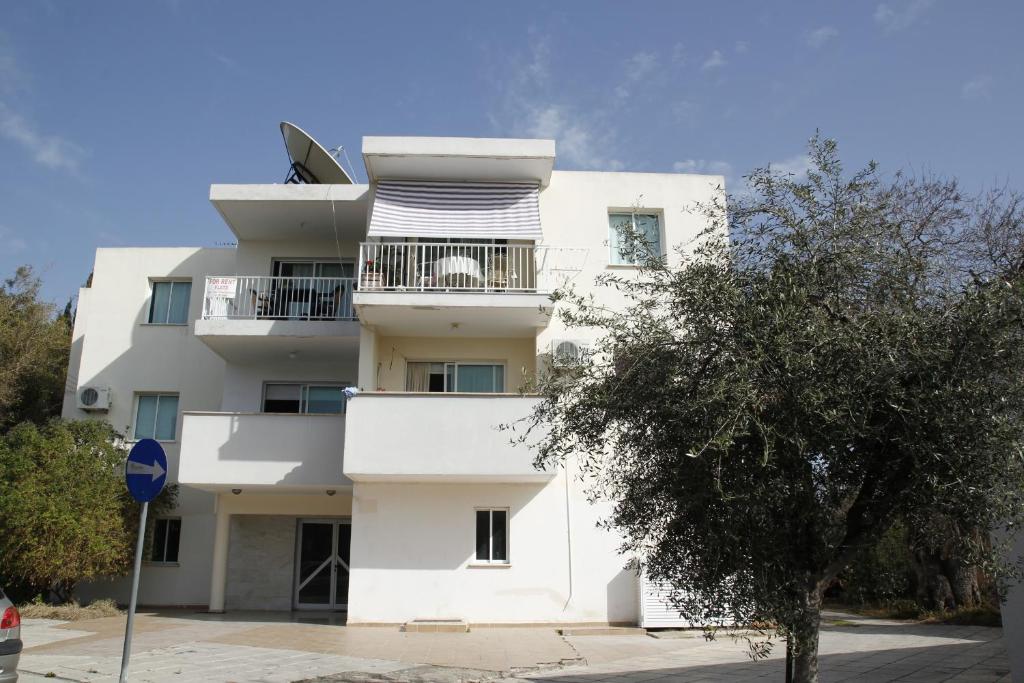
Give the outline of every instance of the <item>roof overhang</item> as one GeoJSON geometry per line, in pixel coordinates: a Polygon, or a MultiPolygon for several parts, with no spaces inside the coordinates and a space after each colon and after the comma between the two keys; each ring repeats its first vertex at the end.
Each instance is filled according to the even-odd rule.
{"type": "Polygon", "coordinates": [[[210,186],[210,201],[239,240],[335,239],[335,226],[340,241],[359,241],[365,238],[369,204],[369,185],[253,184],[215,184],[210,186]]]}
{"type": "Polygon", "coordinates": [[[544,139],[429,137],[389,137],[369,136],[363,138],[363,159],[371,181],[386,179],[409,179],[463,181],[512,182],[533,181],[545,186],[549,183],[555,157],[555,140],[544,139]]]}

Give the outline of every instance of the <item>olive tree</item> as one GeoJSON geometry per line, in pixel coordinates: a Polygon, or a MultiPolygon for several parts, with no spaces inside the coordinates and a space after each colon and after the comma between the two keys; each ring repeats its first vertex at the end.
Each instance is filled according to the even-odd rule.
{"type": "MultiPolygon", "coordinates": [[[[1024,400],[1024,257],[1020,200],[1008,191],[967,198],[954,180],[879,175],[874,165],[845,174],[834,142],[816,137],[810,142],[811,169],[800,178],[760,168],[748,176],[748,193],[693,208],[707,217],[707,230],[692,242],[675,248],[682,262],[671,267],[635,233],[627,242],[640,263],[639,274],[612,272],[599,278],[599,285],[621,291],[626,309],[608,310],[596,298],[565,290],[555,296],[565,324],[600,331],[592,354],[571,369],[553,371],[539,381],[540,400],[521,439],[538,434],[536,466],[547,467],[576,456],[592,484],[592,495],[615,503],[607,523],[622,535],[622,554],[639,558],[648,577],[672,585],[674,605],[689,620],[714,626],[757,626],[765,630],[755,654],[763,654],[775,637],[787,638],[797,681],[817,681],[820,613],[824,590],[857,553],[875,542],[898,517],[924,529],[938,518],[960,530],[1011,529],[1021,521],[1024,490],[1021,411],[1024,400]]],[[[963,533],[957,551],[1002,578],[1013,573],[988,534],[963,533]]]]}

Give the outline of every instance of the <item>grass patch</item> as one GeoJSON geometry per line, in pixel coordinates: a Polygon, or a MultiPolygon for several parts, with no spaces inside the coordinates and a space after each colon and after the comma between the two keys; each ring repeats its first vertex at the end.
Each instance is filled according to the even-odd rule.
{"type": "Polygon", "coordinates": [[[84,606],[80,605],[77,601],[59,605],[51,605],[38,601],[32,602],[17,606],[22,618],[29,619],[50,619],[68,621],[78,621],[119,615],[124,613],[111,599],[101,599],[84,606]]]}
{"type": "Polygon", "coordinates": [[[863,605],[829,604],[825,608],[874,618],[915,621],[926,624],[965,625],[997,627],[1002,626],[1000,610],[988,606],[973,608],[962,608],[948,611],[944,610],[926,610],[909,600],[896,600],[891,603],[879,605],[863,605]]]}

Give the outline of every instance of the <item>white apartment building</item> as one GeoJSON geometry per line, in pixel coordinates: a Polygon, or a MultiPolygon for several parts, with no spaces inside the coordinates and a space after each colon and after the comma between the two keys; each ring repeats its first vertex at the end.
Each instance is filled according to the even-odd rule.
{"type": "MultiPolygon", "coordinates": [[[[172,515],[157,520],[154,544],[142,571],[140,605],[185,605],[218,610],[346,610],[348,624],[399,624],[419,619],[460,619],[472,623],[648,623],[658,618],[656,598],[645,594],[613,534],[595,525],[607,509],[589,503],[574,469],[535,470],[532,452],[496,428],[527,415],[537,400],[529,395],[530,382],[566,352],[589,342],[587,334],[561,327],[548,294],[567,280],[616,306],[613,294],[592,284],[601,272],[636,270],[617,247],[617,224],[632,221],[669,258],[705,226],[692,204],[712,199],[725,183],[719,175],[554,171],[555,145],[551,140],[365,137],[362,154],[369,183],[212,185],[209,200],[238,240],[235,248],[99,248],[91,286],[80,291],[64,417],[106,419],[130,438],[156,437],[169,455],[169,480],[179,483],[179,503],[172,515]],[[83,410],[82,393],[91,387],[94,404],[83,410]],[[344,387],[358,387],[359,394],[346,400],[344,387]]],[[[126,578],[82,585],[82,597],[128,597],[126,578]]]]}

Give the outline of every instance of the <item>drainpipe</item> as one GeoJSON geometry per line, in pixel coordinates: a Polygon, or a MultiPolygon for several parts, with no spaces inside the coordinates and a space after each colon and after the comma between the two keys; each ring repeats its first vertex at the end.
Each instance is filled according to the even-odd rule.
{"type": "Polygon", "coordinates": [[[573,597],[573,566],[572,543],[571,527],[570,504],[569,477],[568,465],[564,469],[565,510],[566,516],[567,567],[568,569],[568,587],[569,589],[567,599],[563,607],[563,612],[566,610],[573,597]]]}

